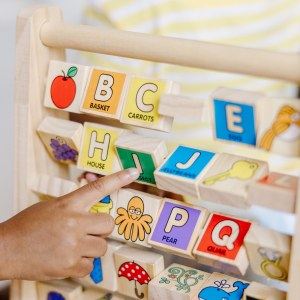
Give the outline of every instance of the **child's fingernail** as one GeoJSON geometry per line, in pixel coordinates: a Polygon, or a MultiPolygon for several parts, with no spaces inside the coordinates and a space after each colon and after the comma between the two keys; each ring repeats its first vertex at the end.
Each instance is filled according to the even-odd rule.
{"type": "Polygon", "coordinates": [[[96,180],[100,178],[95,174],[93,173],[87,173],[86,176],[86,180],[89,182],[95,181],[96,180]]]}
{"type": "Polygon", "coordinates": [[[137,179],[139,177],[140,173],[139,173],[138,169],[134,168],[131,168],[127,169],[130,175],[131,179],[137,179]]]}

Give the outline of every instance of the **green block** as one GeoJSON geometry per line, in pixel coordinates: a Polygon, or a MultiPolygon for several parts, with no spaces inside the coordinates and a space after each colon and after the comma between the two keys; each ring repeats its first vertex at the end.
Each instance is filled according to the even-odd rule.
{"type": "Polygon", "coordinates": [[[156,185],[154,174],[155,168],[153,160],[150,154],[143,153],[126,149],[116,147],[117,151],[123,167],[123,169],[133,168],[137,168],[137,167],[134,161],[133,154],[137,155],[141,167],[143,171],[142,173],[137,180],[146,183],[148,183],[156,185]]]}

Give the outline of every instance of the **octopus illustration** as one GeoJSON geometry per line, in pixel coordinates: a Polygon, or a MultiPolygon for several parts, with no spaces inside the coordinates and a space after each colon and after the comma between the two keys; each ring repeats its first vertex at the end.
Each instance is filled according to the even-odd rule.
{"type": "Polygon", "coordinates": [[[121,236],[124,232],[124,236],[126,240],[130,240],[135,243],[138,237],[141,242],[145,239],[145,231],[148,235],[151,231],[151,229],[149,225],[153,220],[150,215],[143,215],[144,209],[144,204],[141,198],[137,197],[133,197],[128,203],[127,209],[120,207],[116,212],[120,215],[116,219],[114,224],[119,225],[118,232],[121,236]]]}

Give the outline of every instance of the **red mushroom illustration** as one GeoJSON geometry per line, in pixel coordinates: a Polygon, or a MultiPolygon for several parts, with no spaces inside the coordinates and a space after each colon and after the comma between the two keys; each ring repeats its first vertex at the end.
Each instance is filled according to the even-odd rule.
{"type": "Polygon", "coordinates": [[[135,282],[135,292],[136,296],[140,299],[144,299],[144,293],[139,294],[138,291],[136,283],[138,281],[141,285],[149,283],[151,279],[147,273],[141,266],[137,264],[133,262],[126,262],[121,265],[119,269],[118,275],[119,277],[123,276],[127,278],[129,281],[134,280],[135,282]]]}

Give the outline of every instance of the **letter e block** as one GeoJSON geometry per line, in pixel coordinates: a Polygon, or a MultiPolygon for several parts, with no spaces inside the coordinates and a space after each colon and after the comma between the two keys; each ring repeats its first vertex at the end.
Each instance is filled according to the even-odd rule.
{"type": "Polygon", "coordinates": [[[209,214],[208,210],[199,206],[189,204],[169,199],[164,199],[149,238],[148,242],[152,247],[178,255],[189,258],[193,258],[192,251],[199,234],[199,232],[204,226],[209,214]]]}
{"type": "Polygon", "coordinates": [[[248,231],[252,223],[257,223],[254,221],[224,214],[212,213],[200,235],[193,251],[193,254],[198,262],[207,265],[227,271],[242,275],[244,275],[249,264],[245,247],[243,246],[244,238],[248,231]]]}
{"type": "Polygon", "coordinates": [[[86,171],[92,172],[104,175],[108,175],[117,171],[121,170],[117,157],[115,153],[114,144],[119,136],[123,133],[129,131],[114,127],[93,123],[84,123],[83,136],[81,143],[81,150],[78,161],[77,167],[86,171]]]}
{"type": "Polygon", "coordinates": [[[290,257],[291,243],[291,237],[287,235],[260,226],[256,224],[253,224],[245,237],[244,242],[253,272],[259,275],[278,280],[287,281],[288,277],[290,257]]]}
{"type": "Polygon", "coordinates": [[[266,162],[247,158],[225,153],[221,153],[206,173],[203,180],[199,183],[200,187],[200,193],[203,200],[234,206],[239,208],[248,209],[249,205],[247,202],[247,197],[249,184],[266,176],[269,172],[268,163],[266,162]]]}
{"type": "Polygon", "coordinates": [[[252,205],[256,205],[268,208],[282,211],[290,213],[294,213],[295,211],[296,193],[297,195],[298,177],[290,175],[272,172],[265,177],[257,181],[250,183],[249,187],[248,202],[249,206],[252,205]]]}
{"type": "Polygon", "coordinates": [[[140,173],[139,177],[136,181],[140,183],[156,186],[154,175],[155,170],[167,155],[167,149],[164,140],[156,138],[148,137],[136,134],[123,134],[115,143],[115,147],[117,155],[119,159],[122,169],[132,168],[133,167],[138,169],[140,173]]]}
{"type": "Polygon", "coordinates": [[[131,189],[119,189],[118,200],[115,208],[116,212],[115,217],[115,223],[116,225],[112,234],[113,237],[122,240],[123,242],[127,242],[145,246],[146,247],[150,247],[148,244],[148,238],[153,226],[154,221],[156,218],[161,204],[163,200],[163,198],[157,196],[131,189]]]}
{"type": "Polygon", "coordinates": [[[221,300],[229,299],[242,300],[245,292],[251,283],[243,280],[242,280],[223,274],[214,272],[208,279],[205,283],[201,290],[197,293],[193,299],[194,300],[202,299],[221,300]]]}
{"type": "Polygon", "coordinates": [[[114,254],[114,259],[117,276],[117,280],[118,292],[120,293],[136,299],[143,299],[148,300],[148,285],[151,280],[164,270],[164,259],[162,255],[156,253],[135,248],[127,246],[125,246],[118,250],[114,254]]]}
{"type": "Polygon", "coordinates": [[[46,117],[42,122],[37,129],[38,133],[48,152],[53,159],[57,162],[69,164],[76,164],[79,151],[81,138],[82,138],[83,128],[82,124],[58,118],[46,117]]]}
{"type": "Polygon", "coordinates": [[[125,246],[124,244],[111,240],[107,240],[107,250],[105,254],[100,258],[94,259],[94,268],[92,272],[88,275],[80,279],[80,280],[88,283],[98,288],[107,290],[111,292],[117,291],[117,275],[116,271],[114,267],[114,253],[118,250],[125,246]]]}
{"type": "Polygon", "coordinates": [[[197,293],[198,295],[199,290],[205,283],[211,274],[198,270],[181,265],[177,264],[172,264],[155,278],[150,281],[148,288],[148,296],[149,300],[163,300],[167,299],[186,300],[191,300],[197,293]]]}
{"type": "Polygon", "coordinates": [[[185,146],[178,146],[157,169],[154,173],[155,178],[158,188],[172,192],[196,198],[200,198],[200,183],[210,167],[217,158],[219,154],[217,153],[206,151],[196,148],[185,146]]]}
{"type": "Polygon", "coordinates": [[[259,107],[265,94],[254,92],[245,91],[229,88],[220,87],[212,93],[211,98],[214,139],[230,142],[239,143],[250,146],[256,146],[256,140],[258,117],[259,107]]]}
{"type": "Polygon", "coordinates": [[[91,70],[88,81],[82,101],[81,106],[81,111],[89,114],[107,118],[116,120],[120,119],[122,107],[125,100],[125,95],[129,85],[131,74],[130,72],[126,72],[110,69],[99,67],[93,67],[91,70]]]}
{"type": "Polygon", "coordinates": [[[80,113],[80,107],[82,96],[83,96],[86,84],[90,71],[91,67],[68,63],[66,62],[56,61],[52,60],[50,63],[49,68],[45,93],[44,106],[57,109],[76,113],[80,113]]]}
{"type": "Polygon", "coordinates": [[[163,116],[158,114],[159,101],[162,93],[173,94],[179,94],[180,90],[180,86],[179,84],[169,80],[147,77],[138,76],[132,75],[129,88],[126,94],[126,102],[123,107],[120,123],[128,124],[140,127],[156,130],[167,132],[170,132],[173,124],[173,117],[163,116]]]}

